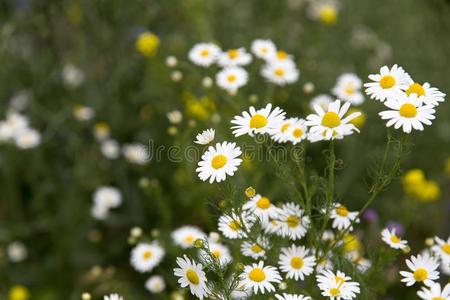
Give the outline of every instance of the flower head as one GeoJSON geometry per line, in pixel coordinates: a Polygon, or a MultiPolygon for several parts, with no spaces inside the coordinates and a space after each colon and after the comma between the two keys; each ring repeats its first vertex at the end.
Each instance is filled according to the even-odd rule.
{"type": "Polygon", "coordinates": [[[209,294],[209,290],[206,284],[207,280],[206,275],[201,264],[196,263],[194,260],[190,260],[185,254],[184,257],[177,257],[177,265],[180,267],[174,269],[174,275],[181,278],[178,279],[178,283],[184,288],[188,286],[191,292],[191,294],[201,299],[205,298],[209,294]]]}
{"type": "Polygon", "coordinates": [[[231,123],[236,125],[230,128],[233,129],[233,134],[237,137],[246,134],[253,136],[258,133],[262,134],[269,133],[277,127],[284,119],[285,113],[281,108],[277,107],[272,110],[272,104],[267,104],[265,108],[257,110],[252,106],[249,108],[249,112],[245,111],[242,114],[242,116],[235,116],[231,123]]]}

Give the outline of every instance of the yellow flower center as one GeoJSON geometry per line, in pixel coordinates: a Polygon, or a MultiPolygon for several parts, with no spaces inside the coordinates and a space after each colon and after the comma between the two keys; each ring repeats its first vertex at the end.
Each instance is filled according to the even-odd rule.
{"type": "Polygon", "coordinates": [[[287,217],[286,222],[288,225],[288,226],[292,228],[292,227],[296,227],[299,223],[299,219],[298,217],[294,215],[291,215],[287,217]]]}
{"type": "Polygon", "coordinates": [[[433,297],[432,300],[446,300],[442,297],[433,297]]]}
{"type": "Polygon", "coordinates": [[[288,123],[284,123],[286,124],[283,124],[281,128],[281,132],[284,133],[290,126],[290,124],[288,123]]]}
{"type": "Polygon", "coordinates": [[[278,59],[282,60],[287,59],[288,55],[285,51],[277,51],[277,55],[278,59]]]}
{"type": "Polygon", "coordinates": [[[269,50],[265,47],[263,47],[260,49],[262,53],[267,53],[268,51],[269,50]]]}
{"type": "Polygon", "coordinates": [[[281,76],[280,77],[284,75],[285,74],[285,70],[281,68],[278,68],[274,70],[274,74],[277,76],[281,76]]]}
{"type": "Polygon", "coordinates": [[[384,89],[388,89],[391,88],[396,84],[396,80],[393,76],[389,75],[386,75],[382,77],[379,82],[380,86],[384,89]]]}
{"type": "Polygon", "coordinates": [[[341,120],[338,114],[334,112],[326,112],[322,118],[322,125],[329,128],[333,128],[338,126],[341,124],[341,120]]]}
{"type": "Polygon", "coordinates": [[[238,231],[241,227],[241,222],[238,220],[234,220],[232,221],[228,224],[229,228],[233,230],[234,231],[238,231]]]}
{"type": "Polygon", "coordinates": [[[232,74],[227,76],[227,80],[230,82],[232,82],[236,81],[237,78],[236,75],[232,74]]]}
{"type": "Polygon", "coordinates": [[[343,277],[337,276],[335,278],[336,283],[340,285],[338,286],[340,286],[345,283],[345,279],[343,277]]]}
{"type": "Polygon", "coordinates": [[[209,50],[208,49],[205,49],[201,50],[200,54],[202,57],[206,57],[209,56],[209,50]]]}
{"type": "Polygon", "coordinates": [[[250,123],[250,128],[261,128],[267,125],[268,121],[266,117],[260,114],[256,114],[251,118],[250,123]]]}
{"type": "Polygon", "coordinates": [[[261,197],[257,202],[257,207],[261,208],[262,209],[267,209],[269,208],[271,204],[270,200],[266,197],[261,197]]]}
{"type": "Polygon", "coordinates": [[[221,257],[221,255],[220,251],[216,250],[214,251],[211,252],[211,253],[214,258],[216,258],[216,259],[221,257]]]}
{"type": "Polygon", "coordinates": [[[441,249],[443,249],[441,250],[445,252],[445,253],[450,255],[450,244],[446,243],[443,245],[442,245],[441,249]]]}
{"type": "Polygon", "coordinates": [[[143,258],[146,260],[151,258],[153,254],[152,253],[152,252],[148,250],[147,252],[146,250],[143,254],[143,258]]]}
{"type": "Polygon", "coordinates": [[[261,281],[265,280],[266,276],[263,270],[259,268],[254,268],[249,274],[249,279],[256,282],[263,282],[261,281]]]}
{"type": "Polygon", "coordinates": [[[409,86],[409,87],[406,91],[406,93],[408,96],[413,93],[415,93],[418,97],[423,96],[425,95],[425,91],[423,87],[418,83],[414,83],[409,86]]]}
{"type": "Polygon", "coordinates": [[[337,13],[338,15],[336,8],[330,5],[325,5],[320,9],[319,16],[320,20],[324,23],[329,25],[335,23],[337,19],[337,13]]]}
{"type": "Polygon", "coordinates": [[[416,116],[417,114],[417,109],[414,105],[409,103],[405,103],[400,107],[400,111],[399,112],[402,117],[408,118],[412,118],[416,116]]]}
{"type": "Polygon", "coordinates": [[[299,269],[301,269],[304,263],[303,264],[303,259],[300,257],[293,257],[291,260],[291,267],[298,270],[299,269]]]}
{"type": "Polygon", "coordinates": [[[194,240],[193,236],[190,235],[185,238],[185,242],[191,244],[195,241],[194,240]]]}
{"type": "Polygon", "coordinates": [[[340,207],[336,208],[336,213],[341,216],[346,217],[348,214],[349,213],[347,208],[344,206],[338,206],[340,207]]]}
{"type": "Polygon", "coordinates": [[[198,274],[192,269],[188,269],[186,272],[186,276],[190,283],[195,284],[193,285],[198,285],[200,280],[198,274]]]}
{"type": "Polygon", "coordinates": [[[390,236],[392,237],[390,238],[391,242],[396,243],[394,244],[400,243],[400,238],[394,234],[395,235],[390,236]]]}
{"type": "Polygon", "coordinates": [[[238,57],[239,55],[239,51],[236,49],[232,49],[228,51],[228,56],[232,59],[234,59],[238,57]]]}
{"type": "Polygon", "coordinates": [[[303,132],[300,128],[296,128],[293,132],[293,136],[296,138],[300,138],[303,134],[303,132]]]}
{"type": "Polygon", "coordinates": [[[251,247],[251,251],[255,253],[259,253],[263,251],[263,250],[259,245],[255,244],[252,246],[251,247]]]}
{"type": "Polygon", "coordinates": [[[337,288],[331,288],[329,292],[331,296],[336,296],[340,295],[340,290],[337,288]]]}
{"type": "Polygon", "coordinates": [[[413,276],[415,280],[415,281],[420,282],[426,280],[428,276],[427,270],[423,268],[420,268],[415,271],[414,270],[413,276]]]}
{"type": "Polygon", "coordinates": [[[355,92],[355,90],[353,86],[351,85],[347,85],[347,87],[345,89],[345,93],[348,95],[353,95],[355,92]]]}
{"type": "Polygon", "coordinates": [[[222,154],[215,155],[211,162],[211,166],[215,169],[217,170],[225,166],[227,162],[227,158],[226,156],[222,154]]]}

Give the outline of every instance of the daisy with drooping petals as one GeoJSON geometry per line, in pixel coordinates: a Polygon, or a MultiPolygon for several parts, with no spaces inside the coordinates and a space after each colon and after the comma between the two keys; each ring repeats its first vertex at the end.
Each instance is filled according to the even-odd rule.
{"type": "Polygon", "coordinates": [[[336,274],[329,270],[325,270],[317,275],[317,280],[319,288],[322,290],[322,295],[329,298],[333,300],[346,299],[352,299],[356,297],[356,294],[360,293],[359,283],[351,280],[353,279],[340,271],[337,271],[336,274]]]}
{"type": "Polygon", "coordinates": [[[331,96],[324,94],[320,94],[311,99],[311,100],[309,105],[312,110],[314,110],[314,108],[317,104],[323,111],[327,110],[329,105],[333,102],[333,98],[331,96]]]}
{"type": "Polygon", "coordinates": [[[290,202],[291,203],[286,203],[281,207],[280,214],[279,218],[280,226],[279,230],[275,233],[283,237],[288,237],[292,240],[300,239],[305,236],[310,224],[310,220],[308,216],[306,216],[300,206],[294,203],[290,202]]]}
{"type": "Polygon", "coordinates": [[[284,86],[286,84],[290,84],[294,83],[298,80],[299,76],[299,71],[294,64],[278,63],[267,63],[261,70],[261,74],[263,78],[270,82],[280,86],[284,86]]]}
{"type": "Polygon", "coordinates": [[[291,247],[281,249],[281,253],[279,257],[279,267],[282,272],[287,273],[286,276],[287,279],[304,280],[305,276],[309,276],[314,270],[314,267],[316,263],[316,259],[313,255],[309,255],[309,250],[303,246],[299,246],[291,245],[291,247]]]}
{"type": "Polygon", "coordinates": [[[264,262],[260,261],[259,263],[245,266],[243,272],[240,276],[240,278],[242,285],[249,289],[252,289],[255,294],[263,294],[267,291],[268,292],[274,292],[275,290],[273,283],[279,283],[282,279],[278,271],[275,267],[271,266],[264,266],[264,262]]]}
{"type": "Polygon", "coordinates": [[[241,253],[245,256],[252,257],[250,258],[257,259],[261,258],[264,259],[265,257],[266,252],[264,249],[268,248],[269,244],[269,240],[268,239],[263,237],[259,237],[256,242],[252,242],[248,241],[243,242],[241,246],[241,253]]]}
{"type": "Polygon", "coordinates": [[[267,60],[274,56],[276,53],[276,47],[274,43],[270,40],[266,39],[266,40],[261,39],[257,39],[252,42],[251,49],[252,51],[256,56],[265,60],[267,60]]]}
{"type": "Polygon", "coordinates": [[[433,283],[429,288],[423,287],[422,290],[418,291],[417,294],[421,299],[426,300],[450,300],[450,283],[447,283],[443,289],[441,288],[440,284],[436,283],[433,283]]]}
{"type": "Polygon", "coordinates": [[[254,221],[253,217],[247,212],[243,212],[240,216],[233,212],[230,214],[225,214],[220,217],[218,221],[218,228],[226,238],[232,239],[237,239],[242,238],[247,236],[245,228],[249,229],[252,225],[254,221]]]}
{"type": "Polygon", "coordinates": [[[201,299],[208,296],[209,290],[206,284],[207,280],[205,273],[201,264],[197,264],[194,260],[191,261],[185,254],[183,258],[179,257],[177,259],[177,265],[180,267],[174,269],[174,275],[179,277],[178,282],[182,288],[189,287],[191,294],[201,299]]]}
{"type": "MultiPolygon", "coordinates": [[[[229,249],[225,246],[222,244],[214,242],[210,242],[208,243],[209,251],[213,257],[218,260],[220,264],[225,265],[231,262],[232,260],[229,249]]],[[[200,250],[199,252],[200,260],[207,263],[209,260],[208,255],[205,250],[200,250]]]]}
{"type": "Polygon", "coordinates": [[[215,62],[219,55],[221,51],[219,47],[212,43],[200,43],[193,46],[193,48],[189,52],[188,56],[191,61],[198,66],[207,67],[211,66],[215,62]]]}
{"type": "Polygon", "coordinates": [[[245,85],[248,81],[248,74],[246,70],[240,67],[227,67],[222,70],[216,74],[216,81],[218,86],[232,94],[236,93],[238,89],[245,85]]]}
{"type": "Polygon", "coordinates": [[[299,295],[295,294],[291,294],[283,293],[282,295],[278,294],[275,294],[275,297],[279,300],[311,300],[311,298],[307,296],[299,295]]]}
{"type": "Polygon", "coordinates": [[[135,270],[142,273],[147,272],[151,272],[156,266],[160,264],[165,254],[164,249],[156,241],[151,243],[140,243],[136,246],[135,246],[131,252],[131,264],[135,270]]]}
{"type": "Polygon", "coordinates": [[[171,232],[171,236],[175,244],[179,246],[184,249],[190,248],[194,246],[194,242],[198,239],[206,239],[206,234],[198,228],[193,226],[183,226],[171,232]]]}
{"type": "Polygon", "coordinates": [[[236,147],[236,143],[223,142],[223,144],[217,143],[215,147],[211,146],[208,149],[202,156],[201,160],[198,164],[198,168],[196,170],[200,179],[204,181],[209,179],[209,183],[225,181],[226,175],[232,176],[242,161],[242,159],[238,158],[242,153],[240,147],[236,147]]]}
{"type": "Polygon", "coordinates": [[[338,77],[335,87],[333,87],[332,92],[337,98],[342,100],[347,101],[354,105],[361,105],[364,101],[364,97],[360,90],[362,86],[362,82],[360,78],[356,74],[350,73],[345,73],[338,77]]]}
{"type": "Polygon", "coordinates": [[[352,134],[354,131],[359,132],[355,125],[354,125],[349,122],[362,114],[359,112],[355,112],[345,117],[344,117],[350,107],[350,103],[348,102],[342,105],[340,100],[337,100],[329,104],[328,108],[324,111],[321,107],[317,105],[314,108],[317,114],[311,114],[307,116],[307,120],[305,123],[307,126],[311,126],[310,133],[325,140],[338,139],[342,139],[344,136],[352,134]]]}
{"type": "Polygon", "coordinates": [[[248,64],[251,62],[252,58],[251,54],[247,53],[245,49],[246,48],[239,48],[237,49],[231,49],[219,55],[218,62],[219,65],[223,67],[239,66],[243,66],[248,64]]]}
{"type": "Polygon", "coordinates": [[[267,107],[256,110],[252,105],[249,109],[249,112],[244,111],[241,116],[235,116],[231,123],[236,125],[231,127],[233,130],[233,134],[237,137],[246,134],[253,136],[258,133],[263,134],[268,133],[279,125],[284,120],[285,112],[280,108],[276,106],[272,111],[272,104],[269,103],[265,106],[267,107]]]}
{"type": "Polygon", "coordinates": [[[269,198],[257,194],[245,203],[242,208],[254,214],[260,221],[263,225],[269,222],[269,218],[276,218],[278,215],[278,208],[271,202],[269,198]]]}
{"type": "Polygon", "coordinates": [[[443,264],[450,265],[450,236],[446,241],[435,236],[435,240],[436,244],[432,247],[433,252],[440,258],[443,263],[443,264]]]}
{"type": "Polygon", "coordinates": [[[383,101],[394,98],[403,93],[402,90],[406,90],[412,80],[410,76],[405,72],[403,68],[396,65],[396,64],[390,69],[386,66],[382,67],[379,74],[375,74],[369,75],[369,79],[374,82],[366,83],[364,85],[366,94],[372,98],[378,100],[383,101]]]}
{"type": "Polygon", "coordinates": [[[106,295],[104,296],[104,300],[123,300],[123,297],[119,296],[121,295],[115,294],[109,294],[111,295],[106,295]]]}
{"type": "Polygon", "coordinates": [[[308,129],[305,123],[305,119],[299,119],[295,122],[288,128],[287,133],[289,141],[293,143],[295,145],[299,143],[307,138],[307,131],[308,129]]]}
{"type": "Polygon", "coordinates": [[[353,226],[350,225],[353,223],[359,223],[358,212],[354,212],[348,211],[348,210],[344,205],[337,203],[336,203],[330,214],[330,218],[333,220],[332,224],[332,228],[334,228],[340,230],[344,230],[348,228],[349,228],[349,231],[353,231],[353,226]],[[348,227],[351,226],[350,228],[348,227]]]}
{"type": "Polygon", "coordinates": [[[386,127],[394,126],[395,130],[401,127],[405,133],[410,133],[414,129],[422,131],[424,128],[422,124],[428,125],[432,124],[431,120],[435,119],[433,106],[427,105],[422,106],[416,94],[411,94],[408,96],[405,94],[396,98],[396,100],[386,100],[385,105],[392,110],[381,111],[379,114],[383,120],[390,120],[386,123],[386,127]]]}
{"type": "Polygon", "coordinates": [[[411,259],[407,259],[406,263],[408,267],[412,272],[404,271],[400,271],[400,274],[404,277],[401,281],[406,283],[407,286],[411,286],[418,282],[422,282],[426,285],[429,286],[434,283],[433,281],[439,278],[439,272],[435,270],[439,267],[439,265],[435,258],[432,257],[427,253],[423,255],[411,256],[411,259]]]}
{"type": "Polygon", "coordinates": [[[439,102],[444,102],[446,94],[440,92],[437,88],[431,87],[429,83],[427,82],[422,85],[416,82],[412,82],[408,87],[405,91],[405,92],[408,96],[411,94],[416,94],[418,98],[423,104],[428,105],[436,106],[439,105],[439,102]]]}
{"type": "Polygon", "coordinates": [[[279,143],[285,143],[289,140],[290,136],[288,130],[291,125],[298,121],[298,119],[296,118],[290,118],[284,120],[276,126],[270,130],[269,131],[270,136],[271,134],[271,139],[279,143]]]}
{"type": "Polygon", "coordinates": [[[214,140],[215,132],[215,130],[213,129],[207,129],[202,132],[198,134],[197,134],[195,143],[203,145],[209,144],[210,142],[214,140]]]}
{"type": "Polygon", "coordinates": [[[408,242],[406,240],[402,240],[401,238],[396,235],[396,230],[394,227],[391,231],[389,228],[385,228],[382,232],[382,240],[392,248],[395,249],[403,249],[407,246],[408,242]]]}

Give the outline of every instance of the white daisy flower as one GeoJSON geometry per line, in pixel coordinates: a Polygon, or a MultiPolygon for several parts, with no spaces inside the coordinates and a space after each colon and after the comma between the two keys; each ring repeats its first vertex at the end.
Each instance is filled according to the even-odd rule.
{"type": "Polygon", "coordinates": [[[121,295],[115,294],[111,294],[109,295],[105,295],[103,299],[106,300],[123,300],[123,297],[119,296],[121,295]]]}
{"type": "Polygon", "coordinates": [[[450,283],[446,284],[442,290],[441,285],[437,283],[433,283],[429,288],[423,287],[422,286],[422,290],[418,291],[417,294],[421,299],[426,300],[450,300],[450,283]]]}
{"type": "Polygon", "coordinates": [[[191,294],[201,299],[208,296],[209,290],[206,284],[207,280],[206,275],[201,264],[197,264],[194,260],[191,261],[185,254],[183,258],[179,257],[177,259],[177,265],[180,267],[174,269],[174,275],[179,277],[178,282],[182,288],[189,286],[191,294]]]}
{"type": "Polygon", "coordinates": [[[100,150],[103,155],[108,159],[116,159],[119,157],[120,153],[120,146],[117,141],[111,139],[107,139],[109,140],[102,141],[100,146],[100,150]]]}
{"type": "Polygon", "coordinates": [[[209,146],[208,150],[203,154],[196,170],[200,179],[203,181],[209,180],[210,184],[215,181],[220,182],[225,180],[227,175],[232,176],[242,161],[242,159],[238,158],[242,153],[240,147],[236,147],[236,143],[223,142],[222,144],[217,143],[215,147],[209,146]]]}
{"type": "Polygon", "coordinates": [[[94,204],[97,206],[104,207],[109,209],[111,208],[115,208],[121,205],[122,201],[122,194],[117,188],[109,186],[103,186],[98,188],[97,189],[94,193],[93,198],[94,204]]]}
{"type": "Polygon", "coordinates": [[[261,237],[258,238],[256,242],[252,242],[248,241],[243,242],[241,246],[241,253],[245,256],[252,257],[250,258],[257,259],[264,259],[266,253],[265,248],[266,250],[269,246],[269,241],[268,239],[261,236],[261,237]]]}
{"type": "Polygon", "coordinates": [[[206,239],[206,234],[197,227],[191,226],[183,226],[171,232],[171,236],[175,244],[179,246],[184,249],[190,248],[194,246],[194,242],[198,239],[206,239]]]}
{"type": "Polygon", "coordinates": [[[310,133],[316,136],[320,136],[323,140],[340,139],[347,135],[351,134],[355,131],[360,132],[350,121],[362,114],[359,112],[355,112],[349,115],[344,118],[350,106],[350,102],[347,102],[341,106],[341,100],[337,100],[332,102],[325,111],[317,104],[314,108],[317,113],[308,115],[305,124],[310,127],[310,133]]]}
{"type": "Polygon", "coordinates": [[[389,228],[386,228],[382,230],[382,240],[392,248],[395,249],[404,249],[408,244],[407,240],[403,240],[395,234],[396,230],[394,227],[391,231],[389,228]]]}
{"type": "Polygon", "coordinates": [[[178,110],[174,110],[166,113],[166,115],[170,123],[175,124],[180,124],[183,118],[183,114],[178,110]]]}
{"type": "Polygon", "coordinates": [[[293,143],[295,145],[299,143],[307,138],[307,133],[308,129],[305,123],[305,119],[298,119],[293,123],[291,125],[287,130],[287,133],[289,141],[293,143]]]}
{"type": "MultiPolygon", "coordinates": [[[[320,258],[322,259],[316,261],[316,272],[319,273],[324,272],[322,271],[333,269],[333,264],[329,256],[324,258],[320,258]]],[[[321,251],[319,251],[319,253],[318,257],[321,257],[322,255],[321,251]]]]}
{"type": "Polygon", "coordinates": [[[277,85],[282,86],[294,83],[298,80],[299,76],[299,71],[294,64],[278,63],[268,63],[262,67],[261,72],[262,77],[268,81],[277,85]]]}
{"type": "Polygon", "coordinates": [[[216,75],[216,82],[218,86],[227,91],[231,94],[235,94],[238,89],[246,85],[248,81],[248,74],[246,70],[240,67],[227,67],[219,71],[216,75]]]}
{"type": "Polygon", "coordinates": [[[246,48],[239,48],[237,49],[231,49],[227,51],[220,54],[218,60],[218,64],[223,67],[242,66],[249,64],[252,60],[252,58],[251,54],[247,53],[245,49],[246,48]]]}
{"type": "Polygon", "coordinates": [[[314,108],[317,104],[322,110],[326,111],[327,110],[329,105],[333,102],[333,98],[331,96],[324,94],[320,94],[311,99],[309,107],[313,110],[314,110],[314,108]]]}
{"type": "Polygon", "coordinates": [[[273,283],[279,283],[282,279],[278,271],[275,267],[271,266],[264,266],[264,262],[260,260],[260,262],[245,266],[243,272],[240,276],[240,278],[242,285],[249,289],[252,289],[255,294],[263,294],[267,291],[268,292],[274,292],[275,290],[273,283]]]}
{"type": "Polygon", "coordinates": [[[325,270],[317,275],[317,279],[318,285],[322,292],[322,296],[328,297],[332,300],[347,299],[352,299],[356,297],[356,294],[360,293],[359,283],[352,281],[352,277],[346,276],[342,271],[337,271],[336,274],[329,270],[325,270]]]}
{"type": "MultiPolygon", "coordinates": [[[[232,258],[230,252],[228,248],[222,244],[214,242],[209,242],[208,244],[210,253],[211,253],[213,257],[219,261],[221,265],[225,265],[231,262],[232,258]]],[[[209,256],[204,250],[200,250],[199,253],[200,261],[204,262],[208,262],[209,260],[209,256]]]]}
{"type": "Polygon", "coordinates": [[[268,58],[267,62],[270,64],[278,64],[276,65],[282,64],[295,68],[296,68],[293,56],[282,50],[278,50],[274,55],[268,58]]]}
{"type": "Polygon", "coordinates": [[[432,247],[433,252],[440,258],[443,263],[449,265],[450,263],[450,236],[446,241],[437,237],[435,237],[436,244],[432,247]]]}
{"type": "Polygon", "coordinates": [[[411,286],[418,282],[423,282],[425,285],[430,286],[434,280],[439,279],[439,272],[435,270],[439,267],[439,265],[435,258],[431,257],[427,252],[423,255],[411,256],[411,258],[406,260],[407,267],[413,272],[404,271],[400,271],[400,274],[404,277],[401,281],[406,283],[407,286],[411,286]]]}
{"type": "Polygon", "coordinates": [[[291,125],[298,121],[298,118],[288,118],[290,119],[286,119],[273,128],[273,129],[269,130],[269,134],[270,134],[273,141],[280,143],[286,143],[290,138],[289,132],[288,130],[291,125]]]}
{"type": "Polygon", "coordinates": [[[256,56],[265,60],[269,60],[271,58],[276,55],[276,47],[274,43],[271,40],[267,39],[265,40],[261,39],[257,39],[252,42],[251,49],[252,51],[256,56]]]}
{"type": "Polygon", "coordinates": [[[279,300],[311,300],[311,298],[307,296],[299,295],[295,294],[291,294],[283,293],[282,295],[278,294],[275,294],[275,297],[279,300]]]}
{"type": "Polygon", "coordinates": [[[354,212],[348,211],[348,209],[343,205],[339,203],[336,203],[330,214],[330,218],[333,220],[332,224],[332,228],[339,230],[344,230],[348,228],[349,228],[349,231],[353,231],[353,226],[349,227],[353,222],[355,223],[359,223],[358,212],[354,212]]]}
{"type": "Polygon", "coordinates": [[[367,270],[371,268],[372,264],[371,260],[367,259],[363,257],[360,257],[360,258],[356,260],[356,264],[358,271],[362,272],[360,273],[365,273],[367,270]]]}
{"type": "Polygon", "coordinates": [[[15,142],[17,147],[21,149],[29,149],[34,148],[40,144],[41,140],[41,135],[37,130],[30,128],[25,128],[25,129],[18,131],[14,137],[15,142]]]}
{"type": "Polygon", "coordinates": [[[152,275],[145,283],[145,288],[153,294],[157,294],[163,292],[165,289],[166,285],[163,277],[159,275],[152,275]]]}
{"type": "Polygon", "coordinates": [[[431,87],[429,83],[427,82],[422,85],[418,83],[414,82],[413,81],[404,92],[408,95],[412,94],[416,94],[418,98],[423,104],[428,105],[437,106],[440,102],[444,102],[446,94],[440,92],[437,88],[431,87]]]}
{"type": "Polygon", "coordinates": [[[127,144],[122,147],[122,152],[124,156],[129,162],[140,165],[144,165],[148,163],[149,159],[149,155],[147,147],[145,145],[137,143],[133,143],[135,144],[127,144]]]}
{"type": "Polygon", "coordinates": [[[62,70],[62,76],[63,82],[67,87],[72,88],[76,88],[81,85],[84,81],[85,77],[84,72],[73,64],[65,64],[62,70]]]}
{"type": "Polygon", "coordinates": [[[254,218],[247,212],[243,212],[241,216],[238,216],[234,211],[230,214],[225,214],[220,217],[218,221],[218,228],[221,233],[227,238],[232,239],[239,239],[247,236],[245,228],[250,229],[254,222],[254,218]]]}
{"type": "Polygon", "coordinates": [[[292,240],[300,239],[305,236],[309,227],[310,223],[309,217],[305,215],[303,211],[298,204],[290,202],[285,204],[281,207],[279,219],[280,225],[280,229],[275,233],[283,237],[288,237],[292,240]]]}
{"type": "Polygon", "coordinates": [[[207,129],[202,132],[198,134],[197,134],[195,143],[203,145],[209,144],[210,142],[214,140],[215,132],[215,130],[213,129],[207,129]]]}
{"type": "Polygon", "coordinates": [[[398,97],[398,95],[404,93],[401,91],[407,89],[410,84],[412,80],[410,76],[405,72],[403,68],[398,66],[396,64],[390,69],[386,66],[380,67],[380,74],[375,74],[369,75],[369,79],[374,82],[366,83],[364,85],[366,94],[372,98],[378,100],[383,101],[394,98],[398,97]]]}
{"type": "Polygon", "coordinates": [[[195,45],[189,52],[188,56],[191,61],[196,65],[204,67],[208,67],[215,63],[220,53],[220,48],[216,45],[212,43],[199,43],[195,45]]]}
{"type": "Polygon", "coordinates": [[[269,222],[269,218],[277,218],[279,209],[272,203],[269,198],[261,196],[262,195],[257,194],[246,202],[242,207],[243,209],[248,211],[254,214],[259,219],[263,226],[268,222],[269,222]]]}
{"type": "Polygon", "coordinates": [[[256,110],[252,105],[249,109],[249,112],[245,111],[242,114],[242,116],[235,116],[231,123],[236,125],[231,127],[233,130],[233,134],[237,137],[245,134],[249,134],[250,136],[254,136],[254,134],[263,134],[271,132],[275,128],[284,120],[285,112],[277,106],[272,111],[272,104],[269,103],[265,106],[267,107],[256,110]]]}
{"type": "Polygon", "coordinates": [[[28,255],[28,251],[24,243],[20,241],[14,241],[7,245],[6,252],[7,256],[10,262],[16,263],[24,261],[27,257],[28,255]]]}
{"type": "Polygon", "coordinates": [[[353,105],[361,105],[364,101],[364,97],[360,90],[362,86],[362,82],[360,78],[356,74],[350,73],[345,73],[338,77],[336,85],[332,88],[332,93],[339,99],[350,102],[353,105]]]}
{"type": "Polygon", "coordinates": [[[131,256],[130,260],[131,264],[135,270],[142,273],[147,272],[151,272],[155,267],[159,265],[165,255],[164,249],[156,241],[151,243],[140,243],[134,247],[131,252],[131,256]]]}
{"type": "Polygon", "coordinates": [[[275,219],[271,219],[267,224],[263,225],[264,231],[269,234],[272,234],[281,235],[282,223],[281,221],[275,219]]]}
{"type": "Polygon", "coordinates": [[[94,118],[95,116],[95,111],[94,109],[90,107],[77,104],[75,106],[73,110],[73,114],[75,118],[79,121],[88,121],[94,118]]]}
{"type": "Polygon", "coordinates": [[[313,255],[309,255],[309,250],[302,246],[298,246],[292,245],[287,248],[281,248],[281,252],[279,258],[279,267],[282,272],[286,273],[286,279],[304,280],[305,276],[309,276],[314,271],[314,267],[316,263],[316,259],[313,255]]]}
{"type": "Polygon", "coordinates": [[[397,100],[386,100],[385,105],[392,110],[381,111],[379,114],[383,120],[390,120],[386,123],[386,127],[394,126],[395,129],[402,128],[405,133],[410,133],[414,129],[422,131],[424,128],[422,124],[428,125],[432,124],[431,120],[435,119],[434,112],[435,114],[435,109],[430,105],[421,106],[420,99],[418,99],[416,94],[412,94],[408,97],[405,93],[403,96],[397,98],[397,100]]]}

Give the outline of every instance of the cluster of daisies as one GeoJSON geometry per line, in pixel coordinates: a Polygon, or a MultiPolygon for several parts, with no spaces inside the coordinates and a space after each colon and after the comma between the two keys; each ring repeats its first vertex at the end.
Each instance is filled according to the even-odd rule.
{"type": "MultiPolygon", "coordinates": [[[[221,68],[216,75],[216,84],[231,94],[235,94],[238,89],[246,85],[248,81],[248,72],[243,68],[252,62],[253,56],[242,47],[223,51],[216,45],[212,43],[198,43],[192,47],[188,54],[190,61],[199,66],[206,68],[217,65],[221,68]]],[[[299,72],[293,57],[284,51],[277,49],[274,43],[270,40],[257,39],[252,42],[251,47],[252,54],[263,61],[263,65],[260,72],[262,77],[269,82],[281,86],[294,83],[298,80],[299,72]]]]}
{"type": "Polygon", "coordinates": [[[11,112],[7,115],[5,120],[0,121],[0,143],[11,143],[20,149],[29,149],[37,147],[41,142],[41,135],[38,131],[34,129],[29,126],[29,119],[21,113],[15,112],[11,112]]]}
{"type": "Polygon", "coordinates": [[[117,188],[109,186],[102,186],[97,189],[94,193],[93,198],[93,205],[91,210],[91,214],[95,219],[100,220],[105,220],[109,215],[111,209],[116,208],[120,206],[122,202],[122,194],[117,188]]]}

